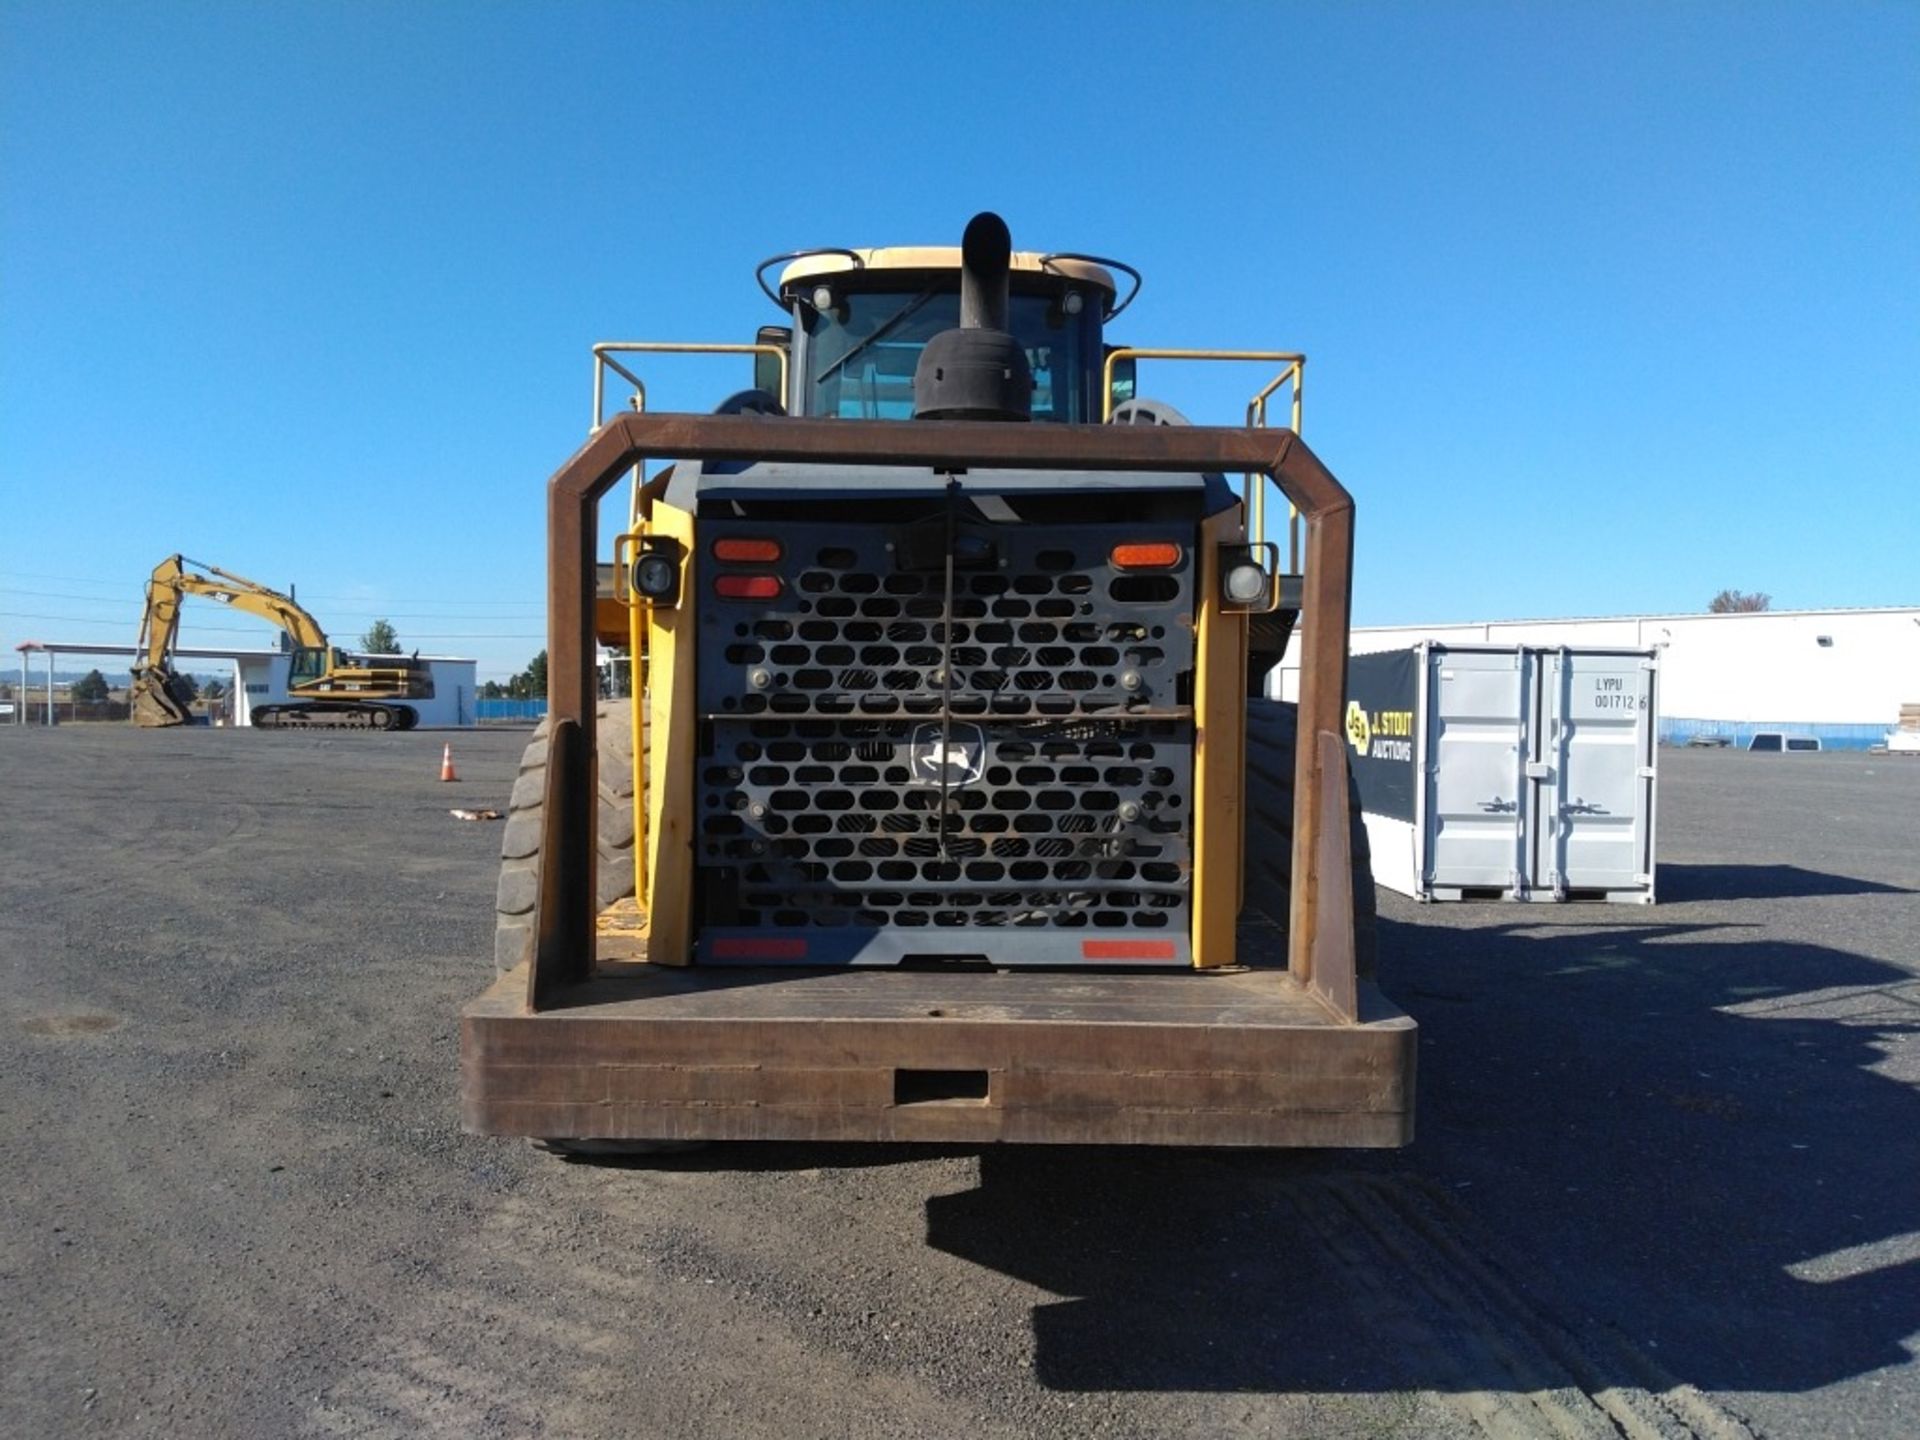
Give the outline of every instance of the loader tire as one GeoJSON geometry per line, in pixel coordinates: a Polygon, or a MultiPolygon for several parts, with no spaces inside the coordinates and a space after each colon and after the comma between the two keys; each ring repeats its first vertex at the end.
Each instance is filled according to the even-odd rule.
{"type": "MultiPolygon", "coordinates": [[[[525,750],[510,802],[496,906],[496,970],[501,974],[531,960],[534,946],[534,901],[538,891],[549,731],[548,721],[542,720],[525,750]]],[[[634,856],[635,828],[631,699],[603,701],[596,708],[596,748],[598,776],[596,902],[598,911],[635,894],[634,856]]],[[[637,1139],[610,1140],[551,1137],[532,1140],[536,1149],[582,1161],[611,1161],[677,1154],[703,1147],[705,1142],[637,1139]]]]}
{"type": "MultiPolygon", "coordinates": [[[[1297,706],[1288,702],[1250,700],[1247,724],[1245,906],[1250,918],[1264,920],[1284,933],[1288,927],[1290,913],[1297,706]]],[[[1367,835],[1362,819],[1357,786],[1350,772],[1347,783],[1356,970],[1361,979],[1374,979],[1378,955],[1377,904],[1367,835]]]]}
{"type": "MultiPolygon", "coordinates": [[[[534,941],[534,905],[538,894],[549,724],[543,719],[525,749],[509,805],[496,902],[496,971],[501,974],[531,959],[534,941]]],[[[635,829],[631,716],[631,699],[601,701],[596,711],[598,775],[597,851],[597,910],[634,895],[634,857],[635,829]]]]}

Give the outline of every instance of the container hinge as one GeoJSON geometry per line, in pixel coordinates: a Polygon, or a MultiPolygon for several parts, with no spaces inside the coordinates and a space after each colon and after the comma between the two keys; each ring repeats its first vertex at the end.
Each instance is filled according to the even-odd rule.
{"type": "Polygon", "coordinates": [[[1526,777],[1531,780],[1546,781],[1551,780],[1554,776],[1553,766],[1547,762],[1528,762],[1525,768],[1526,777]]]}
{"type": "Polygon", "coordinates": [[[1657,771],[1655,767],[1651,766],[1641,766],[1636,769],[1636,778],[1651,780],[1657,778],[1657,771]]]}

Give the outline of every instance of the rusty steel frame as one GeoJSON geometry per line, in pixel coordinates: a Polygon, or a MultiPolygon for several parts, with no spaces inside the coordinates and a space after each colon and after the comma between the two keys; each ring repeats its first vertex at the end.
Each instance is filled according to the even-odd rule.
{"type": "Polygon", "coordinates": [[[550,746],[534,958],[527,979],[528,1012],[548,1007],[564,987],[590,979],[594,963],[596,686],[594,610],[599,499],[636,464],[647,460],[812,462],[825,464],[923,466],[944,474],[979,469],[1257,473],[1272,479],[1307,521],[1288,965],[1291,974],[1344,1023],[1357,1023],[1344,748],[1341,742],[1350,612],[1354,506],[1351,497],[1293,430],[1210,427],[1089,426],[629,413],[610,420],[551,477],[548,496],[548,674],[550,746]]]}

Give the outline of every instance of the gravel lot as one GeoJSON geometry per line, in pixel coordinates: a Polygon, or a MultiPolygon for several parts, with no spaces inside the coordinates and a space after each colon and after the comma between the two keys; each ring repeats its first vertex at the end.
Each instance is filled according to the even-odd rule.
{"type": "Polygon", "coordinates": [[[320,1436],[1516,1435],[1885,1436],[1920,1434],[1920,760],[1664,752],[1659,907],[1425,907],[1385,897],[1383,981],[1423,1025],[1419,1143],[1386,1155],[734,1146],[643,1167],[571,1163],[456,1131],[455,1013],[489,978],[497,826],[453,821],[450,805],[504,805],[524,734],[457,734],[458,786],[435,783],[443,734],[335,737],[78,726],[0,732],[0,1174],[0,1435],[320,1436]]]}

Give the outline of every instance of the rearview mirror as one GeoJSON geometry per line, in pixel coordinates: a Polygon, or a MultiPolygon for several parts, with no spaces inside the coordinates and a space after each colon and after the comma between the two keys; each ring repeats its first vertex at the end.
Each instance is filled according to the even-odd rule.
{"type": "MultiPolygon", "coordinates": [[[[781,363],[777,356],[756,353],[754,357],[754,387],[777,397],[783,407],[791,406],[791,399],[781,382],[781,363]]],[[[760,326],[756,336],[756,344],[773,345],[790,355],[793,333],[790,326],[760,326]]]]}

